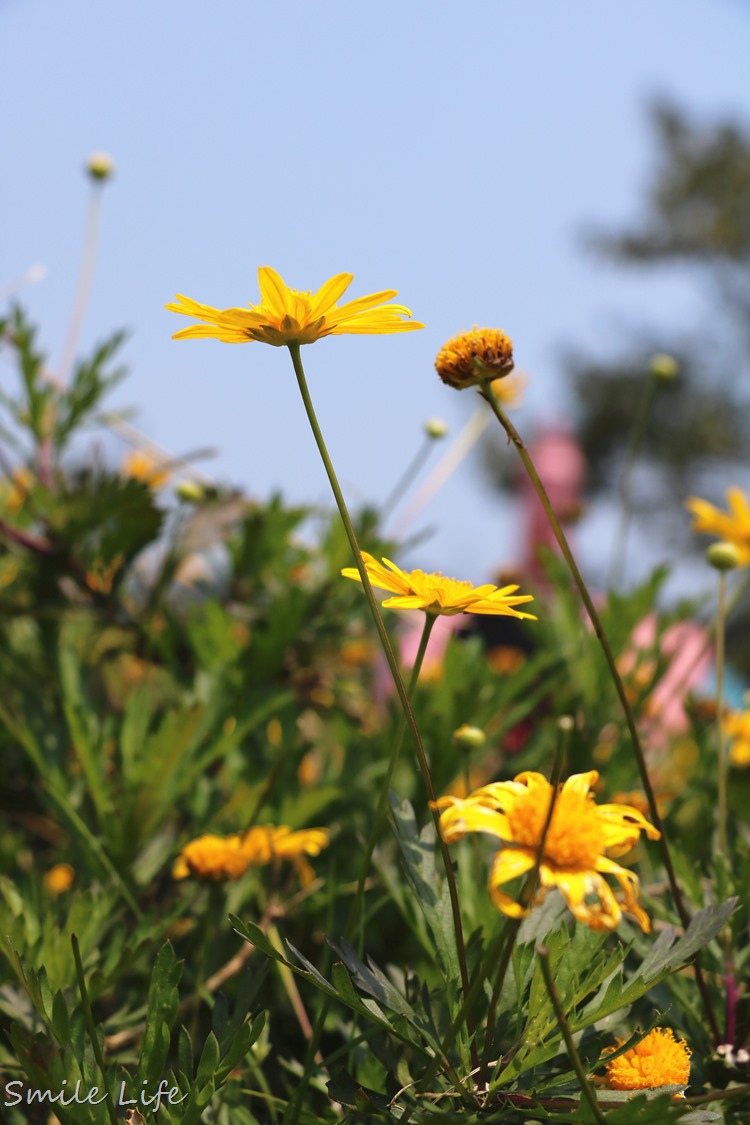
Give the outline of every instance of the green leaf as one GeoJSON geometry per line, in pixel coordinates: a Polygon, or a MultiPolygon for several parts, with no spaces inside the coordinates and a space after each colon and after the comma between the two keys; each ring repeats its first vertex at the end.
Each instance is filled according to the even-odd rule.
{"type": "Polygon", "coordinates": [[[139,1088],[145,1080],[149,1086],[158,1084],[164,1074],[170,1045],[171,1029],[176,1018],[179,1005],[178,984],[182,974],[183,962],[177,962],[171,944],[167,942],[158,953],[150,981],[146,1023],[136,1079],[139,1088]]]}

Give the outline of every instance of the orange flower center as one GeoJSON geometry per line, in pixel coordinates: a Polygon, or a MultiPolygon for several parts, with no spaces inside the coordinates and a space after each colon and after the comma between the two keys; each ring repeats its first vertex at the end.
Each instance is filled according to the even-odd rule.
{"type": "MultiPolygon", "coordinates": [[[[593,868],[604,851],[604,831],[593,800],[589,795],[561,790],[558,794],[544,844],[543,860],[557,868],[578,870],[593,868]]],[[[552,794],[550,789],[548,796],[540,799],[540,793],[532,791],[521,795],[507,814],[514,842],[521,846],[537,849],[542,836],[552,794]]]]}

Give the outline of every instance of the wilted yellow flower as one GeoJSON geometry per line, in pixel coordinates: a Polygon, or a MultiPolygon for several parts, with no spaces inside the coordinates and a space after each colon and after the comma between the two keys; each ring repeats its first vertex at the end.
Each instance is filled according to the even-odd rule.
{"type": "Polygon", "coordinates": [[[178,294],[176,304],[165,305],[166,310],[193,317],[204,324],[190,326],[174,334],[173,339],[212,337],[226,343],[263,342],[277,347],[292,343],[309,344],[329,335],[350,334],[386,334],[421,329],[425,325],[408,319],[413,315],[407,307],[396,304],[383,304],[397,295],[397,291],[386,290],[357,299],[340,306],[336,304],[353,279],[353,275],[345,273],[335,275],[314,294],[290,289],[271,267],[259,267],[258,272],[261,300],[260,305],[222,310],[201,304],[178,294]]]}
{"type": "Polygon", "coordinates": [[[167,482],[170,476],[169,470],[164,467],[164,463],[159,461],[146,451],[142,450],[132,450],[123,458],[121,472],[124,477],[138,479],[153,489],[157,489],[167,482]]]}
{"type": "Polygon", "coordinates": [[[47,892],[54,895],[58,895],[67,892],[73,884],[75,877],[75,872],[73,867],[67,863],[58,863],[49,869],[45,874],[43,878],[44,887],[47,892]]]}
{"type": "Polygon", "coordinates": [[[694,516],[692,531],[713,534],[736,547],[739,554],[739,566],[750,565],[750,502],[741,489],[735,487],[727,490],[726,494],[729,511],[724,513],[705,500],[693,497],[686,500],[686,506],[694,516]]]}
{"type": "MultiPolygon", "coordinates": [[[[537,620],[533,615],[518,611],[513,606],[534,600],[531,595],[515,596],[518,585],[508,585],[500,589],[490,584],[475,587],[469,582],[445,577],[440,573],[427,574],[420,570],[404,572],[388,559],[383,559],[382,564],[363,551],[365,566],[372,585],[397,595],[383,601],[384,608],[421,609],[434,615],[453,615],[462,613],[502,615],[537,620]]],[[[358,569],[351,567],[340,571],[345,577],[361,581],[358,569]]]]}
{"type": "MultiPolygon", "coordinates": [[[[539,868],[540,901],[549,889],[557,886],[575,917],[595,930],[612,930],[619,924],[623,911],[634,916],[645,932],[650,931],[650,921],[638,903],[639,881],[635,874],[615,863],[606,852],[619,856],[632,848],[643,830],[651,840],[659,837],[659,832],[633,807],[616,804],[596,805],[591,789],[600,775],[595,771],[570,776],[558,790],[539,868]],[[614,875],[624,892],[624,902],[619,903],[603,874],[614,875]],[[595,905],[586,901],[591,895],[599,900],[595,905]]],[[[468,832],[485,832],[500,838],[506,846],[495,857],[488,886],[495,905],[510,917],[520,917],[526,909],[500,888],[533,868],[553,794],[552,786],[540,773],[522,772],[512,781],[487,784],[464,799],[450,796],[441,797],[433,806],[441,810],[440,832],[448,844],[463,837],[468,832]]]]}
{"type": "Polygon", "coordinates": [[[731,740],[730,749],[730,763],[737,768],[745,768],[750,765],[750,710],[743,712],[733,712],[727,715],[724,720],[724,730],[727,736],[731,740]]]}
{"type": "Polygon", "coordinates": [[[472,331],[456,335],[443,345],[436,358],[435,367],[442,381],[457,390],[508,375],[513,367],[512,341],[499,329],[479,328],[475,326],[472,331]]]}
{"type": "MultiPolygon", "coordinates": [[[[689,1081],[691,1052],[684,1039],[676,1040],[672,1030],[656,1027],[632,1048],[606,1065],[606,1081],[610,1089],[619,1090],[653,1089],[665,1086],[676,1086],[684,1090],[689,1081]]],[[[616,1039],[617,1047],[609,1048],[604,1055],[611,1053],[624,1043],[625,1039],[616,1039]]]]}

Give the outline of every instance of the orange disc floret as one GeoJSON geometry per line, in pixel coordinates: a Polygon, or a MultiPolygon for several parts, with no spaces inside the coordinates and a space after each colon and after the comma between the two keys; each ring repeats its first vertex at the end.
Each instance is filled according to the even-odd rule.
{"type": "MultiPolygon", "coordinates": [[[[632,1048],[617,1057],[606,1065],[606,1076],[609,1087],[615,1090],[634,1090],[651,1089],[667,1086],[676,1086],[684,1089],[689,1081],[691,1052],[684,1039],[676,1040],[673,1030],[656,1027],[632,1048]]],[[[612,1053],[626,1041],[619,1038],[616,1047],[610,1048],[605,1054],[612,1053]]]]}
{"type": "Polygon", "coordinates": [[[461,333],[450,339],[440,350],[435,361],[435,367],[442,381],[455,389],[461,389],[508,375],[513,368],[513,348],[511,339],[499,329],[475,327],[471,332],[461,333]]]}

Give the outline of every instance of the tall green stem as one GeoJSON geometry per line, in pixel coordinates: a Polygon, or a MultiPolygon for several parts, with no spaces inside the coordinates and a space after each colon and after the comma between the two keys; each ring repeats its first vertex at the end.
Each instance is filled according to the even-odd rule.
{"type": "Polygon", "coordinates": [[[718,577],[718,598],[716,624],[716,716],[718,767],[718,834],[719,850],[724,858],[728,858],[727,851],[727,762],[724,744],[724,675],[725,653],[726,591],[726,574],[720,570],[718,577]]]}
{"type": "MultiPolygon", "coordinates": [[[[677,911],[683,925],[688,927],[690,920],[677,880],[668,844],[633,713],[608,640],[600,618],[533,461],[523,441],[496,398],[488,381],[481,384],[481,392],[516,449],[539,498],[558,544],[576,585],[602,649],[623,710],[653,823],[660,833],[659,842],[663,861],[677,911]]],[[[717,1043],[720,1041],[720,1033],[697,953],[693,959],[696,980],[708,1020],[717,1043]]]]}
{"type": "MultiPolygon", "coordinates": [[[[390,787],[399,758],[406,726],[406,716],[402,710],[393,741],[389,760],[366,848],[357,888],[344,935],[346,940],[351,940],[359,916],[366,880],[375,846],[387,813],[390,787]]],[[[410,702],[416,687],[432,629],[436,620],[436,615],[427,613],[417,654],[412,670],[408,691],[410,702]]]]}
{"type": "MultiPolygon", "coordinates": [[[[368,575],[350,516],[319,426],[307,385],[298,341],[288,345],[302,399],[311,428],[333,492],[336,503],[355,561],[370,610],[414,744],[425,787],[430,801],[434,802],[436,798],[429,765],[401,674],[368,575]]],[[[433,808],[433,815],[448,883],[463,993],[468,994],[470,986],[456,881],[448,848],[437,830],[439,815],[433,808]]],[[[471,1018],[467,1015],[467,1028],[471,1037],[472,1060],[476,1060],[476,1049],[471,1018]]]]}

